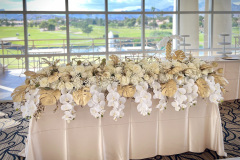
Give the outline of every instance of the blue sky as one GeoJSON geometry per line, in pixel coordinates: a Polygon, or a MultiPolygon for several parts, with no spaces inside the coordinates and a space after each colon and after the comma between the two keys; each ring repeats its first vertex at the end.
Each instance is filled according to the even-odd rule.
{"type": "MultiPolygon", "coordinates": [[[[69,9],[75,11],[81,11],[79,10],[86,11],[94,11],[92,10],[100,11],[104,11],[105,7],[104,4],[105,0],[69,0],[69,9]]],[[[64,10],[65,6],[64,1],[66,0],[27,0],[27,8],[30,10],[41,10],[39,11],[48,10],[64,10]]],[[[141,0],[109,0],[109,7],[108,5],[109,10],[114,11],[125,11],[140,10],[141,8],[141,0]]],[[[151,9],[152,5],[153,6],[158,9],[161,10],[168,7],[173,5],[174,0],[146,0],[146,9],[151,9]]],[[[22,0],[0,0],[0,9],[11,10],[22,10],[22,0]]]]}

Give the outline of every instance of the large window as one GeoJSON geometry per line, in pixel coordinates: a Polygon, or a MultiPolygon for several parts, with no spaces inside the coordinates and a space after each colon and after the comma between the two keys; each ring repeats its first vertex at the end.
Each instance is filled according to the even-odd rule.
{"type": "Polygon", "coordinates": [[[117,54],[122,57],[131,55],[156,54],[164,52],[164,48],[157,48],[157,44],[162,38],[173,34],[186,35],[185,43],[190,44],[184,47],[183,42],[174,42],[173,49],[184,49],[188,52],[192,53],[196,56],[213,55],[223,47],[218,45],[222,40],[219,34],[226,33],[230,35],[225,39],[232,44],[227,46],[227,50],[233,50],[239,46],[240,26],[240,0],[90,0],[22,0],[1,0],[0,5],[0,63],[6,66],[10,69],[18,68],[36,70],[44,66],[41,59],[45,58],[51,61],[56,59],[60,59],[61,63],[74,62],[75,59],[88,58],[107,57],[112,54],[117,54]]]}

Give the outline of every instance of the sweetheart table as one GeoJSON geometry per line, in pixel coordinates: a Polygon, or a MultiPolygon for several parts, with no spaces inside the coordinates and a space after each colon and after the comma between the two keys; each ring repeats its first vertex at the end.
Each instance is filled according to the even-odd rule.
{"type": "Polygon", "coordinates": [[[117,121],[113,121],[111,115],[109,117],[110,107],[105,107],[106,111],[104,117],[96,119],[89,112],[89,107],[75,107],[77,114],[77,118],[69,123],[61,119],[64,114],[60,109],[53,113],[55,106],[47,106],[40,119],[37,122],[34,117],[30,121],[28,140],[25,150],[27,160],[119,160],[138,159],[156,156],[157,155],[170,155],[177,154],[189,151],[194,152],[202,152],[207,148],[216,151],[218,155],[225,156],[221,120],[218,106],[202,98],[198,98],[198,103],[194,106],[178,112],[168,103],[167,109],[162,112],[154,107],[158,104],[158,100],[153,100],[151,115],[143,116],[138,113],[135,101],[129,98],[125,104],[125,114],[123,118],[119,118],[117,121]]]}

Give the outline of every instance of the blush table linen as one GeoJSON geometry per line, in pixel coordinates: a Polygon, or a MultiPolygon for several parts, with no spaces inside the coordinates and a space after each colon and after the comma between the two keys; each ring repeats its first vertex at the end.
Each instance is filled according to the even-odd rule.
{"type": "Polygon", "coordinates": [[[167,109],[162,112],[155,108],[158,104],[158,100],[153,100],[152,111],[151,115],[143,116],[137,111],[137,105],[132,99],[128,99],[125,105],[124,116],[116,121],[109,115],[111,107],[105,107],[106,111],[103,118],[95,119],[90,113],[90,108],[87,106],[83,107],[77,106],[75,108],[77,115],[76,119],[68,123],[61,118],[64,113],[59,109],[54,113],[55,106],[47,106],[40,119],[37,122],[34,118],[30,120],[29,132],[28,139],[25,150],[27,160],[118,160],[139,159],[151,157],[158,155],[170,155],[177,154],[189,151],[194,152],[202,152],[207,148],[216,151],[221,156],[225,156],[221,120],[218,106],[204,99],[198,98],[198,103],[194,106],[178,112],[171,106],[171,99],[168,104],[167,109]]]}

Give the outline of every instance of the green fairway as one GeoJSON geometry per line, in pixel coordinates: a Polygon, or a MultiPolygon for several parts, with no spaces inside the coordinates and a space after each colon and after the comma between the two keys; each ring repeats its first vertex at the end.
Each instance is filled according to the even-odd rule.
{"type": "MultiPolygon", "coordinates": [[[[37,27],[29,27],[28,30],[30,36],[28,36],[29,42],[28,41],[29,48],[57,47],[59,48],[66,47],[66,31],[59,30],[53,31],[42,31],[37,27]]],[[[86,46],[91,47],[93,43],[96,46],[105,46],[105,26],[90,25],[93,27],[93,31],[88,34],[83,32],[80,28],[70,27],[70,46],[86,46]],[[86,41],[85,38],[89,38],[86,41]],[[98,37],[100,39],[94,39],[98,37]],[[78,40],[82,38],[83,40],[78,40]]],[[[135,42],[140,42],[141,36],[141,27],[133,27],[129,28],[124,26],[122,27],[117,27],[117,28],[109,26],[109,32],[112,31],[114,35],[116,35],[120,38],[129,38],[135,42]],[[135,40],[130,38],[138,38],[135,40]]],[[[23,27],[10,27],[0,26],[0,38],[8,38],[10,37],[16,39],[16,38],[23,41],[11,41],[12,44],[18,45],[24,47],[24,31],[23,27]],[[17,36],[16,34],[20,34],[17,36]]],[[[148,38],[148,42],[161,40],[163,36],[164,37],[171,35],[173,29],[158,29],[160,28],[155,29],[145,28],[145,37],[148,38]],[[150,39],[147,37],[155,37],[157,38],[150,39]]],[[[4,49],[4,54],[7,55],[15,55],[24,54],[22,49],[17,50],[11,49],[4,49]]],[[[7,62],[5,58],[5,64],[9,62],[9,68],[17,68],[19,61],[15,59],[9,59],[7,62]]],[[[232,46],[235,42],[234,40],[234,36],[239,35],[239,27],[232,27],[232,46]]],[[[203,49],[204,39],[204,33],[199,33],[199,47],[203,49]]],[[[30,60],[30,69],[36,62],[30,60]]],[[[3,50],[0,48],[0,55],[2,55],[3,50]]]]}

